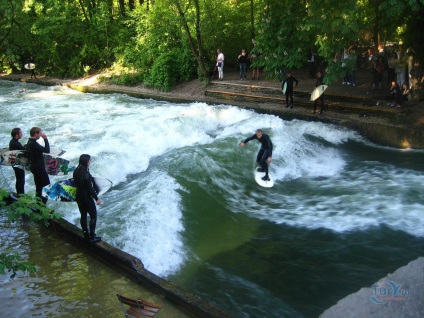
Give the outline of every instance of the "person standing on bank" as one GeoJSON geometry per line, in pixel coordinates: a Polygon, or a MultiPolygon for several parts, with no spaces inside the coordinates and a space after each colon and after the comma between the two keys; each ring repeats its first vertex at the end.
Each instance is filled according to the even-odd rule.
{"type": "Polygon", "coordinates": [[[89,171],[89,167],[91,162],[91,157],[87,154],[82,154],[79,159],[79,164],[73,174],[74,181],[76,185],[76,200],[81,216],[80,222],[83,232],[84,238],[93,243],[101,241],[101,237],[97,237],[95,233],[97,217],[97,211],[94,200],[98,206],[101,203],[93,186],[93,179],[89,171]],[[87,214],[90,215],[89,230],[87,226],[87,214]]]}
{"type": "MultiPolygon", "coordinates": [[[[314,101],[314,104],[313,115],[314,113],[315,115],[318,102],[319,100],[320,102],[320,109],[319,114],[322,114],[324,109],[324,93],[314,101]]],[[[317,87],[321,85],[323,85],[323,77],[321,71],[317,71],[317,78],[315,87],[317,87]]]]}
{"type": "MultiPolygon", "coordinates": [[[[35,68],[31,69],[31,80],[34,76],[35,79],[37,79],[35,72],[35,68]]],[[[35,66],[35,62],[32,56],[28,59],[27,63],[30,64],[34,64],[35,66]]]]}
{"type": "MultiPolygon", "coordinates": [[[[23,134],[21,129],[19,128],[16,128],[12,129],[11,134],[12,138],[9,143],[9,149],[10,151],[15,150],[26,150],[25,146],[22,145],[19,141],[19,139],[21,139],[23,134]]],[[[26,170],[15,167],[13,167],[14,173],[15,171],[16,182],[15,186],[17,195],[24,194],[25,178],[25,171],[26,170]]]]}
{"type": "Polygon", "coordinates": [[[218,49],[217,52],[218,53],[216,67],[217,65],[219,77],[218,80],[223,81],[224,73],[223,74],[224,62],[224,55],[221,50],[222,49],[218,49]]]}
{"type": "Polygon", "coordinates": [[[30,138],[27,144],[27,149],[29,154],[30,164],[30,170],[34,177],[34,181],[36,188],[36,196],[42,199],[43,204],[47,202],[47,197],[42,197],[42,191],[43,187],[50,184],[50,180],[48,175],[46,171],[43,153],[50,153],[50,148],[47,136],[39,127],[32,127],[30,131],[30,138]],[[37,141],[41,136],[44,140],[45,146],[40,145],[37,141]]]}
{"type": "Polygon", "coordinates": [[[240,55],[238,56],[238,60],[240,68],[240,80],[246,80],[246,70],[248,58],[248,56],[245,49],[242,49],[242,51],[240,55]]]}
{"type": "Polygon", "coordinates": [[[265,181],[270,181],[268,173],[269,173],[268,167],[268,163],[272,163],[272,156],[273,146],[269,136],[263,133],[262,129],[257,129],[254,135],[244,140],[240,145],[242,147],[251,140],[256,139],[261,143],[261,147],[257,155],[257,161],[261,168],[258,169],[259,172],[265,172],[265,176],[261,179],[265,181]]]}
{"type": "Polygon", "coordinates": [[[294,77],[292,75],[291,71],[289,71],[288,70],[286,79],[282,82],[282,88],[284,91],[284,86],[287,82],[286,92],[285,90],[286,102],[286,108],[288,108],[289,106],[289,99],[290,97],[290,108],[293,108],[293,97],[294,83],[296,83],[296,87],[295,85],[296,88],[298,84],[298,80],[294,77]]]}

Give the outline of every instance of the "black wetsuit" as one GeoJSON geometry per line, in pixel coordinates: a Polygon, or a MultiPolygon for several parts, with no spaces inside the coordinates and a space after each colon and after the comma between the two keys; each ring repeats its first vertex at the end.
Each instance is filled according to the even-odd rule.
{"type": "Polygon", "coordinates": [[[258,138],[256,134],[246,139],[243,143],[246,143],[254,139],[256,139],[261,143],[261,147],[257,155],[257,159],[256,160],[261,167],[265,173],[264,177],[268,177],[268,168],[267,159],[272,156],[273,146],[269,136],[268,135],[263,133],[260,139],[258,138]]]}
{"type": "Polygon", "coordinates": [[[88,213],[90,217],[89,227],[90,233],[90,238],[95,238],[95,232],[97,216],[97,211],[94,200],[97,201],[98,199],[97,194],[93,186],[93,179],[90,173],[86,167],[79,165],[75,171],[74,170],[73,177],[77,188],[76,195],[76,200],[81,216],[80,223],[85,237],[88,238],[87,217],[88,213]]]}
{"type": "Polygon", "coordinates": [[[298,83],[298,80],[292,76],[288,76],[282,83],[282,89],[284,88],[284,84],[287,83],[287,86],[285,94],[286,98],[286,109],[289,105],[289,97],[290,99],[291,108],[293,108],[293,91],[294,83],[295,81],[297,87],[298,83]]]}
{"type": "MultiPolygon", "coordinates": [[[[15,187],[16,189],[17,195],[22,194],[24,193],[25,179],[25,170],[22,168],[13,167],[15,173],[16,181],[15,187]]],[[[18,139],[14,138],[12,138],[9,144],[9,150],[26,150],[26,148],[20,143],[18,139]]]]}
{"type": "MultiPolygon", "coordinates": [[[[318,113],[322,114],[324,109],[324,94],[320,94],[322,95],[314,101],[314,114],[316,111],[316,109],[317,105],[319,99],[320,101],[320,112],[318,113]]],[[[316,84],[315,88],[321,85],[323,85],[323,77],[321,76],[322,77],[317,77],[316,84]]]]}
{"type": "Polygon", "coordinates": [[[30,138],[27,144],[27,149],[29,154],[30,162],[30,169],[34,177],[34,182],[36,186],[36,195],[41,198],[44,203],[47,202],[47,198],[42,197],[42,191],[43,187],[50,184],[50,180],[46,170],[44,160],[43,153],[50,153],[50,148],[49,144],[48,139],[44,139],[45,143],[44,147],[38,143],[35,139],[30,138]]]}

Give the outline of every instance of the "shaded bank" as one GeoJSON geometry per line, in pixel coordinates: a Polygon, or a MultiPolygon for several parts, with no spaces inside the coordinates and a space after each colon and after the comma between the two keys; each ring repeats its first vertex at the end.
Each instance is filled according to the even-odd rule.
{"type": "Polygon", "coordinates": [[[61,80],[53,78],[39,77],[37,81],[31,79],[26,75],[2,75],[1,79],[14,81],[31,82],[43,85],[62,85],[80,91],[100,94],[123,93],[137,98],[152,99],[180,103],[196,101],[211,104],[226,104],[254,110],[259,113],[272,114],[286,120],[299,119],[309,121],[318,121],[333,124],[357,131],[370,141],[380,145],[404,149],[407,148],[424,149],[424,111],[422,105],[408,102],[401,108],[387,107],[383,92],[370,94],[364,89],[347,90],[345,86],[334,84],[326,95],[326,110],[324,115],[318,116],[311,113],[312,103],[307,100],[310,89],[314,84],[314,79],[302,78],[296,95],[305,95],[293,110],[282,107],[283,97],[279,90],[279,82],[267,81],[249,81],[240,85],[234,80],[227,80],[228,86],[240,86],[243,92],[237,94],[225,94],[226,87],[219,89],[225,93],[212,94],[216,87],[226,84],[213,82],[207,87],[201,82],[197,80],[177,85],[171,92],[162,92],[140,86],[128,87],[98,83],[96,76],[84,79],[72,80],[61,80]],[[264,98],[258,101],[257,96],[262,88],[267,88],[275,91],[275,96],[264,98]]]}

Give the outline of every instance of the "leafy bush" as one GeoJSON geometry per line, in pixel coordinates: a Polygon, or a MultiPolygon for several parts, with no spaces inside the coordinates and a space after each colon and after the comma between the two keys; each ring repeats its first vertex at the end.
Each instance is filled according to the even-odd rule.
{"type": "Polygon", "coordinates": [[[149,75],[146,79],[146,84],[155,88],[165,91],[169,91],[178,81],[179,75],[178,68],[176,62],[177,56],[173,50],[160,56],[155,60],[150,71],[149,75]]]}
{"type": "Polygon", "coordinates": [[[138,84],[139,83],[143,82],[144,77],[142,73],[140,72],[138,73],[123,73],[120,75],[112,75],[111,80],[113,84],[127,86],[134,86],[138,84]]]}
{"type": "Polygon", "coordinates": [[[145,84],[164,91],[169,91],[179,82],[192,79],[196,74],[196,65],[193,61],[192,56],[185,51],[180,49],[174,49],[161,55],[155,60],[150,71],[145,80],[145,84]]]}
{"type": "Polygon", "coordinates": [[[36,268],[34,264],[30,262],[23,261],[22,262],[20,257],[17,252],[8,254],[4,253],[0,253],[0,274],[5,274],[7,270],[7,272],[12,272],[11,278],[14,278],[17,274],[18,271],[27,272],[35,272],[36,268]]]}
{"type": "Polygon", "coordinates": [[[33,197],[29,195],[25,194],[20,195],[18,200],[7,206],[4,200],[9,197],[9,193],[7,191],[0,189],[0,209],[4,211],[9,221],[16,221],[22,216],[26,217],[30,222],[37,222],[42,224],[48,226],[50,221],[54,219],[60,219],[62,215],[54,212],[54,210],[46,207],[39,197],[33,197]]]}
{"type": "MultiPolygon", "coordinates": [[[[18,220],[22,216],[26,217],[28,221],[32,221],[41,223],[47,226],[52,219],[59,219],[62,215],[54,212],[52,209],[46,207],[39,197],[32,197],[26,194],[20,195],[19,199],[10,204],[7,204],[10,196],[8,192],[0,188],[0,211],[5,213],[8,220],[13,222],[18,220]]],[[[11,278],[15,277],[17,271],[30,272],[35,272],[35,265],[29,262],[22,261],[17,253],[0,253],[0,274],[3,274],[7,271],[12,273],[11,278]]]]}

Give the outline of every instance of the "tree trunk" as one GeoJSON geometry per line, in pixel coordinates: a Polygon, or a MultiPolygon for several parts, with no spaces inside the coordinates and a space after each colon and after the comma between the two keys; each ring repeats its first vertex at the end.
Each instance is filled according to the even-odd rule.
{"type": "Polygon", "coordinates": [[[200,29],[200,13],[199,0],[194,0],[196,12],[196,33],[198,46],[196,50],[195,44],[191,35],[190,29],[187,23],[184,12],[182,10],[180,3],[176,0],[174,3],[178,11],[180,17],[190,45],[190,48],[198,63],[198,65],[202,72],[205,78],[207,79],[209,78],[208,73],[203,61],[202,48],[202,41],[200,29]]]}
{"type": "Polygon", "coordinates": [[[128,0],[129,8],[130,11],[133,11],[135,8],[134,0],[128,0]]]}
{"type": "Polygon", "coordinates": [[[380,42],[380,38],[381,24],[382,16],[381,12],[379,8],[381,3],[381,0],[376,0],[374,4],[375,6],[374,8],[375,12],[375,16],[373,30],[373,40],[375,48],[377,48],[380,42]]]}
{"type": "Polygon", "coordinates": [[[250,12],[251,28],[251,40],[254,40],[255,38],[254,20],[254,0],[250,0],[250,12]]]}
{"type": "Polygon", "coordinates": [[[123,16],[125,16],[125,0],[119,0],[119,4],[120,14],[123,16]]]}

